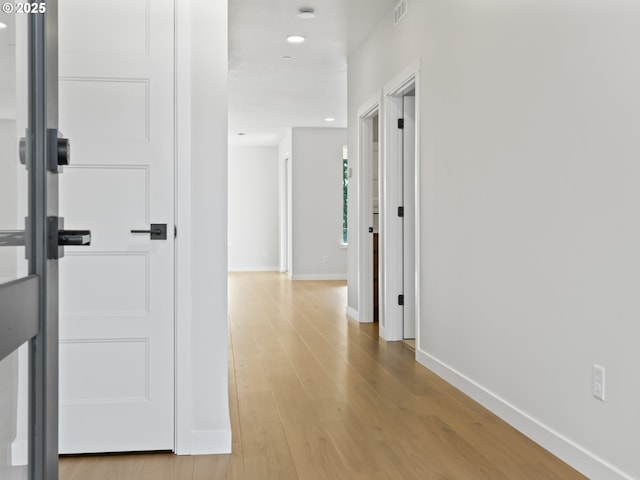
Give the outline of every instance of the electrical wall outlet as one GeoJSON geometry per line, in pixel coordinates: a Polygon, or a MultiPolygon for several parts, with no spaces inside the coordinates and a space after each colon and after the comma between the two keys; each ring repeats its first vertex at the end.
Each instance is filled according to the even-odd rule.
{"type": "Polygon", "coordinates": [[[603,401],[605,401],[605,368],[601,366],[593,364],[592,385],[592,392],[594,397],[603,401]]]}
{"type": "Polygon", "coordinates": [[[323,256],[322,259],[322,263],[328,263],[329,259],[328,260],[328,256],[323,256]]]}

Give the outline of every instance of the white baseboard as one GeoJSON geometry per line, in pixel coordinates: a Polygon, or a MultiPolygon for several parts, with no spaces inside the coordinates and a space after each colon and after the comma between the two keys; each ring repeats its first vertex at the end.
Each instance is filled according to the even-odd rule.
{"type": "Polygon", "coordinates": [[[277,272],[281,271],[280,267],[274,266],[257,266],[255,267],[228,267],[228,272],[277,272]]]}
{"type": "Polygon", "coordinates": [[[319,281],[326,280],[347,280],[347,274],[301,274],[303,275],[298,274],[294,274],[290,277],[294,280],[308,281],[315,280],[319,281]]]}
{"type": "Polygon", "coordinates": [[[416,349],[416,358],[418,362],[469,396],[522,433],[589,478],[601,480],[634,480],[632,477],[570,440],[491,392],[464,375],[424,351],[416,349]]]}
{"type": "Polygon", "coordinates": [[[347,304],[346,311],[346,315],[351,319],[359,322],[359,312],[353,308],[348,305],[347,304]]]}
{"type": "Polygon", "coordinates": [[[15,440],[11,445],[11,466],[24,466],[28,465],[28,442],[25,440],[15,440]]]}
{"type": "Polygon", "coordinates": [[[187,435],[182,435],[176,446],[176,455],[202,455],[225,454],[231,453],[232,447],[232,433],[229,429],[224,431],[192,431],[187,435]]]}

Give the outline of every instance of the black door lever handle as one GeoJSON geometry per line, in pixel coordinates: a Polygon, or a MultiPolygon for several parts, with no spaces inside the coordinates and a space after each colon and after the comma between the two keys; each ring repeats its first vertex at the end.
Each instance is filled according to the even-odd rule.
{"type": "Polygon", "coordinates": [[[91,231],[87,230],[64,230],[64,219],[57,217],[47,217],[47,236],[47,258],[56,260],[64,257],[64,246],[87,246],[91,245],[91,231]]]}
{"type": "Polygon", "coordinates": [[[167,224],[151,224],[150,229],[146,230],[131,230],[131,233],[136,233],[134,234],[143,233],[150,234],[150,240],[167,240],[167,224]]]}
{"type": "Polygon", "coordinates": [[[147,233],[155,235],[159,235],[161,234],[163,230],[159,228],[153,228],[155,229],[145,230],[131,230],[131,233],[147,233]]]}
{"type": "Polygon", "coordinates": [[[62,245],[69,246],[73,245],[80,246],[87,246],[91,244],[91,232],[88,230],[58,230],[58,245],[62,245]]]}

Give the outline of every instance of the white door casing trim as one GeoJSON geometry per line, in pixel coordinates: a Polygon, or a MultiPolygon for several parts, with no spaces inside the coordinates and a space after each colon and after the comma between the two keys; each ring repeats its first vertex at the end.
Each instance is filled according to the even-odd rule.
{"type": "MultiPolygon", "coordinates": [[[[358,111],[358,149],[357,153],[358,161],[359,228],[358,243],[358,321],[362,323],[373,323],[373,296],[370,288],[373,282],[373,247],[370,234],[368,230],[371,224],[370,214],[372,209],[371,194],[371,168],[372,156],[371,145],[373,140],[372,121],[376,113],[381,120],[381,94],[377,93],[360,107],[358,111]]],[[[384,325],[383,309],[379,307],[379,327],[381,331],[384,325]]],[[[378,135],[379,142],[383,143],[382,135],[378,135]]],[[[383,239],[381,234],[378,241],[382,243],[383,239]]],[[[381,131],[381,121],[377,130],[381,131]]],[[[379,244],[379,252],[383,251],[379,244]]],[[[379,219],[383,218],[381,211],[379,219]]],[[[379,295],[380,302],[383,296],[379,295]]]]}
{"type": "Polygon", "coordinates": [[[227,2],[210,2],[206,0],[175,0],[175,70],[176,224],[178,228],[176,242],[175,393],[175,454],[185,455],[230,453],[232,441],[227,394],[227,338],[226,269],[227,259],[226,196],[227,133],[226,90],[227,47],[227,2]],[[195,100],[204,84],[208,84],[206,103],[216,102],[216,110],[194,112],[195,100]],[[203,156],[203,136],[213,136],[207,156],[203,156]],[[208,275],[210,295],[207,301],[204,280],[208,275]],[[214,205],[205,217],[201,204],[214,205]],[[203,64],[196,76],[194,65],[203,64]]]}
{"type": "Polygon", "coordinates": [[[189,397],[183,392],[189,392],[189,387],[193,380],[190,375],[191,365],[190,358],[184,354],[190,346],[189,339],[191,334],[190,323],[186,320],[192,317],[190,289],[190,276],[191,250],[187,247],[190,239],[191,223],[188,192],[191,185],[190,142],[182,139],[191,126],[190,90],[183,85],[189,84],[191,67],[190,56],[190,39],[188,35],[190,8],[188,3],[181,4],[177,1],[175,7],[175,93],[174,97],[176,165],[175,181],[176,198],[175,213],[178,235],[175,241],[175,354],[175,388],[175,430],[175,453],[183,451],[183,438],[188,439],[188,422],[183,418],[187,413],[183,405],[189,401],[189,397]]]}
{"type": "Polygon", "coordinates": [[[402,191],[402,172],[398,160],[402,154],[402,134],[397,125],[398,119],[402,117],[402,96],[415,88],[416,106],[415,187],[415,256],[416,268],[415,291],[416,343],[419,347],[420,335],[420,274],[420,191],[419,187],[420,169],[420,101],[419,83],[420,61],[415,61],[384,86],[383,105],[383,133],[384,143],[381,167],[382,180],[380,236],[384,238],[384,248],[381,260],[383,264],[384,297],[384,311],[385,321],[384,328],[380,324],[380,336],[388,341],[398,341],[403,339],[403,319],[402,310],[397,301],[397,295],[401,293],[403,284],[402,223],[395,210],[403,204],[402,191]]]}

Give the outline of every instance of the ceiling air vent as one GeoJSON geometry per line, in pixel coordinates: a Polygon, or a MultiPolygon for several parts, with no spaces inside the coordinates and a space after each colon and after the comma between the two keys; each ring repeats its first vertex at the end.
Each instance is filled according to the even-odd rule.
{"type": "Polygon", "coordinates": [[[397,25],[406,14],[407,12],[407,0],[399,0],[394,9],[394,25],[397,25]]]}

